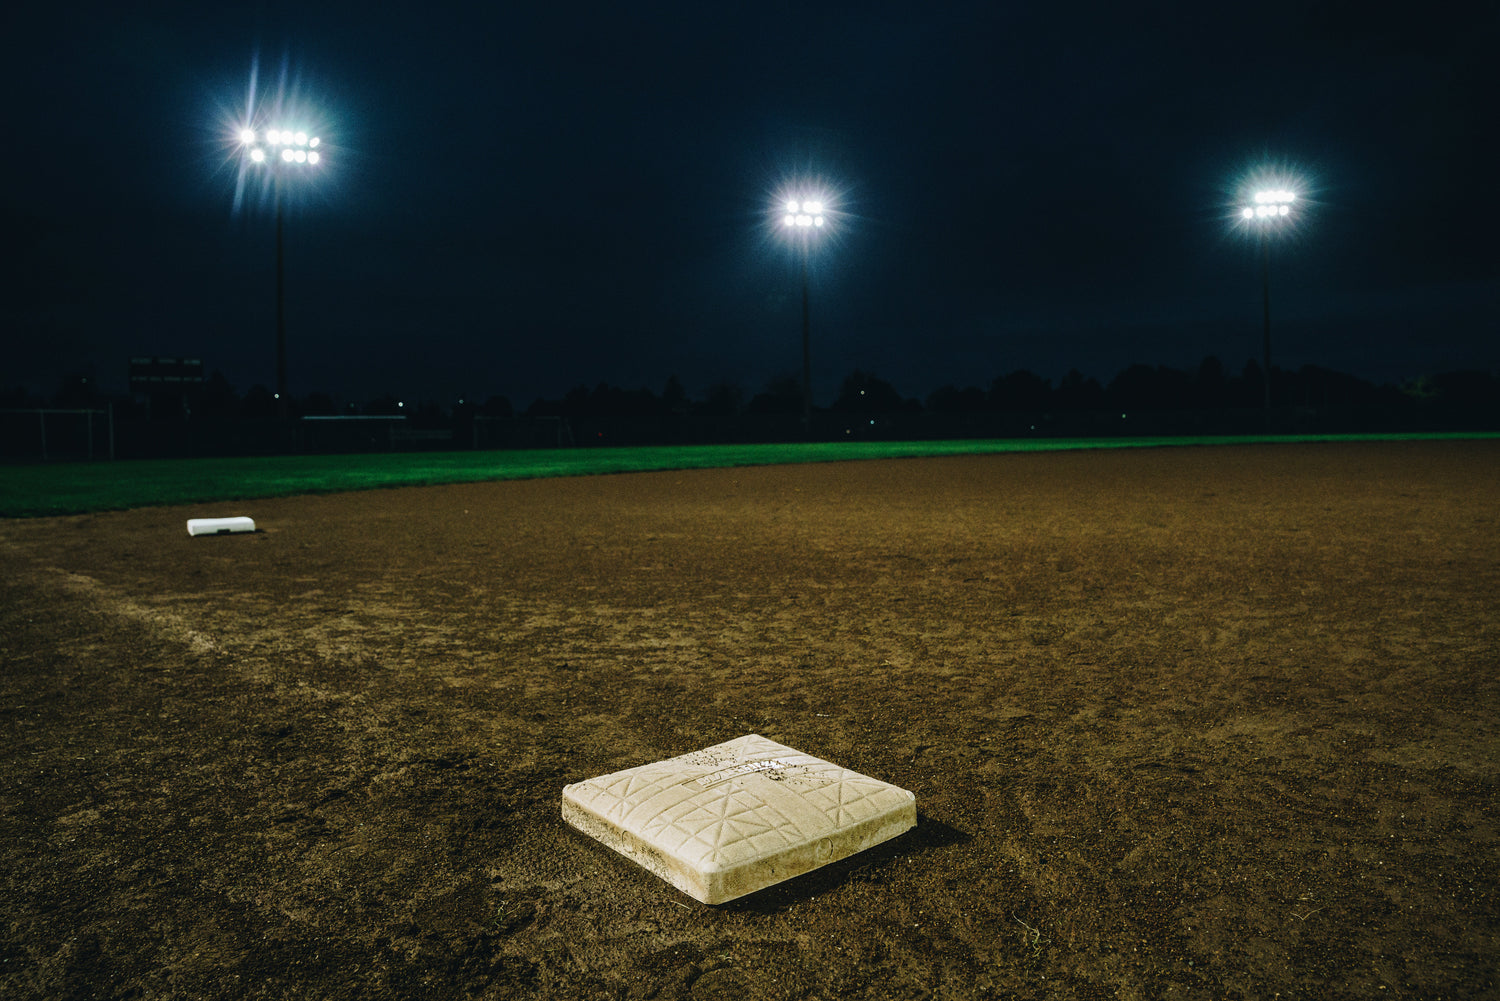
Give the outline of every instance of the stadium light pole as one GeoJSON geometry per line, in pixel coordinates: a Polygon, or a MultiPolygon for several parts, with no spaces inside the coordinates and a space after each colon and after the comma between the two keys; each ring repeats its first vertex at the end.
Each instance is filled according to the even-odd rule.
{"type": "Polygon", "coordinates": [[[1297,196],[1291,189],[1264,189],[1254,192],[1251,204],[1241,208],[1241,217],[1258,231],[1262,254],[1264,396],[1264,407],[1268,414],[1271,409],[1271,371],[1270,260],[1271,230],[1275,227],[1288,221],[1297,196]]]}
{"type": "Polygon", "coordinates": [[[810,436],[812,432],[811,415],[812,405],[810,338],[810,301],[808,267],[812,239],[826,224],[825,204],[819,197],[788,197],[781,208],[781,227],[798,241],[798,245],[802,291],[802,418],[805,434],[810,436]]]}
{"type": "Polygon", "coordinates": [[[276,367],[278,415],[283,421],[288,415],[284,283],[284,214],[282,194],[282,176],[285,171],[315,168],[321,163],[320,138],[299,129],[268,128],[261,133],[247,126],[238,133],[245,160],[253,168],[270,170],[275,208],[276,367]]]}

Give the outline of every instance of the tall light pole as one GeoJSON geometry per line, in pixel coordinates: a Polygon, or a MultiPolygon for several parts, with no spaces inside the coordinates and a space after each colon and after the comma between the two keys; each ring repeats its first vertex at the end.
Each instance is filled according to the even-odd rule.
{"type": "Polygon", "coordinates": [[[261,133],[247,127],[241,130],[239,137],[245,158],[251,166],[270,170],[275,206],[276,374],[276,392],[278,416],[284,420],[288,413],[284,282],[284,214],[282,196],[282,175],[284,171],[317,167],[321,163],[320,138],[298,129],[270,128],[261,133]]]}
{"type": "Polygon", "coordinates": [[[810,308],[808,266],[812,238],[826,224],[825,205],[819,197],[795,197],[787,199],[782,207],[782,227],[798,241],[802,295],[802,385],[804,434],[812,435],[811,419],[812,401],[810,341],[810,308]]]}
{"type": "Polygon", "coordinates": [[[1264,405],[1268,415],[1271,408],[1270,257],[1271,229],[1290,220],[1291,208],[1298,196],[1289,188],[1257,190],[1252,197],[1252,203],[1241,209],[1241,218],[1258,229],[1262,255],[1264,394],[1264,405]]]}

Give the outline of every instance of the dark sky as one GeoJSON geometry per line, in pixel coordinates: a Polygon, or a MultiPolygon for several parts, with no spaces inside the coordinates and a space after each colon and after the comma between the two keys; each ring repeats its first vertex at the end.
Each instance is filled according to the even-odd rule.
{"type": "Polygon", "coordinates": [[[7,272],[0,385],[50,393],[65,373],[91,365],[105,389],[123,390],[131,355],[197,355],[237,386],[274,385],[274,209],[263,183],[242,175],[233,133],[247,118],[253,78],[258,117],[306,122],[323,138],[324,163],[285,184],[289,390],[360,402],[385,393],[441,403],[505,394],[519,407],[583,383],[660,388],[676,372],[695,398],[723,380],[753,392],[800,367],[800,283],[796,253],[772,222],[779,193],[800,182],[823,185],[835,212],[810,257],[815,396],[824,405],[853,368],[875,373],[913,397],[1025,367],[1056,381],[1072,367],[1105,381],[1132,362],[1190,367],[1215,354],[1234,372],[1261,353],[1261,278],[1255,239],[1235,224],[1236,209],[1257,179],[1295,186],[1302,197],[1272,250],[1273,338],[1278,366],[1322,365],[1383,382],[1454,369],[1500,370],[1496,112],[1500,15],[1497,5],[1329,3],[699,3],[684,4],[56,4],[5,17],[8,118],[3,218],[23,263],[7,272]]]}

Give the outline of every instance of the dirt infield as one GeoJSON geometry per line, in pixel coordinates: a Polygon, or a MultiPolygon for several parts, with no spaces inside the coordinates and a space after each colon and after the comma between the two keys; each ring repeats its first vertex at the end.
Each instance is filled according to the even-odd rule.
{"type": "Polygon", "coordinates": [[[1314,998],[1474,998],[1500,995],[1500,442],[1302,445],[1009,455],[630,475],[399,490],[0,523],[0,720],[0,996],[8,998],[1314,998]],[[886,846],[720,908],[706,908],[564,826],[558,812],[563,784],[754,732],[916,792],[920,825],[886,846]],[[257,535],[189,539],[186,517],[251,514],[257,535]]]}

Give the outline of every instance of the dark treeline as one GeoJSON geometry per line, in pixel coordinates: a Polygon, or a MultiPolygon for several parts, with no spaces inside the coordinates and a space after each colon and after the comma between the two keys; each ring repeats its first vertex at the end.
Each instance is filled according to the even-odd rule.
{"type": "MultiPolygon", "coordinates": [[[[943,385],[921,398],[903,396],[894,384],[874,374],[856,370],[843,380],[836,398],[820,411],[882,415],[930,413],[946,414],[1237,410],[1262,408],[1266,398],[1263,368],[1252,359],[1232,375],[1216,357],[1207,357],[1192,371],[1140,364],[1130,366],[1105,384],[1074,369],[1056,383],[1024,369],[998,375],[983,385],[943,385]]],[[[789,415],[802,412],[802,388],[796,376],[779,376],[752,394],[739,383],[720,382],[694,397],[674,374],[660,393],[645,387],[627,389],[604,382],[574,387],[560,399],[538,398],[521,410],[504,396],[455,401],[405,400],[389,394],[358,402],[339,402],[326,392],[314,392],[289,402],[290,416],[395,416],[418,422],[447,421],[467,414],[495,418],[647,418],[681,416],[789,415]]],[[[1500,402],[1500,379],[1491,373],[1471,371],[1424,375],[1401,385],[1375,383],[1311,364],[1296,371],[1273,368],[1270,400],[1275,408],[1400,409],[1421,406],[1476,413],[1493,411],[1500,402]]],[[[219,371],[189,390],[155,396],[109,397],[89,374],[73,374],[47,399],[16,389],[0,391],[0,408],[115,408],[117,414],[169,420],[276,417],[279,409],[272,393],[260,384],[240,395],[219,371]]]]}
{"type": "MultiPolygon", "coordinates": [[[[902,395],[893,383],[858,369],[845,378],[827,411],[836,414],[891,415],[1041,414],[1095,412],[1187,412],[1258,410],[1265,406],[1266,389],[1262,367],[1250,360],[1237,375],[1229,373],[1217,358],[1208,357],[1193,371],[1139,364],[1127,368],[1105,384],[1072,370],[1057,383],[1024,369],[997,376],[984,385],[943,385],[922,399],[902,395]]],[[[1316,365],[1295,371],[1273,368],[1270,398],[1275,408],[1408,412],[1419,410],[1493,419],[1500,402],[1500,379],[1486,372],[1457,372],[1424,376],[1402,385],[1378,384],[1316,365]]],[[[660,395],[647,388],[629,390],[603,383],[576,387],[559,400],[536,399],[520,416],[568,418],[645,418],[678,416],[795,415],[802,410],[802,389],[794,376],[777,377],[752,396],[739,384],[722,383],[709,388],[701,398],[692,398],[674,375],[660,395]]],[[[495,416],[512,416],[508,401],[498,398],[475,410],[495,416]]]]}
{"type": "Polygon", "coordinates": [[[776,377],[753,393],[733,381],[719,383],[694,396],[676,375],[666,379],[663,390],[579,385],[559,399],[538,399],[519,410],[504,396],[453,401],[404,400],[390,394],[355,404],[319,391],[287,402],[286,414],[299,428],[291,432],[272,393],[259,384],[240,395],[220,372],[170,393],[109,398],[89,375],[73,375],[47,400],[13,389],[0,397],[0,454],[26,456],[43,449],[61,450],[67,418],[55,418],[49,440],[42,425],[20,412],[43,408],[109,412],[109,435],[118,435],[122,454],[150,455],[406,448],[497,448],[592,444],[780,440],[847,437],[926,438],[1049,435],[1486,430],[1500,430],[1500,378],[1489,372],[1434,373],[1400,385],[1375,383],[1325,368],[1273,369],[1268,409],[1264,371],[1253,359],[1234,374],[1211,356],[1190,371],[1137,363],[1105,383],[1074,370],[1056,382],[1023,369],[997,375],[983,385],[943,385],[922,399],[904,396],[891,381],[859,370],[844,378],[834,399],[803,422],[802,386],[795,375],[776,377]]]}

